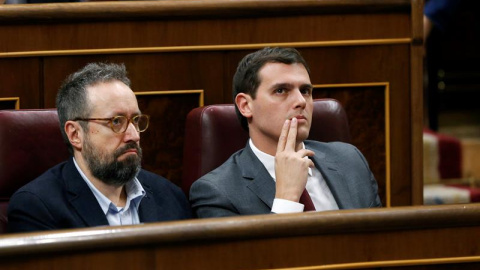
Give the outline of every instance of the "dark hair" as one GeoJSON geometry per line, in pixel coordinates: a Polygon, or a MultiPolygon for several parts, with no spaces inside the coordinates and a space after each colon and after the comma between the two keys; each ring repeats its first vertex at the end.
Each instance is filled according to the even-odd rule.
{"type": "MultiPolygon", "coordinates": [[[[64,129],[65,123],[69,120],[74,119],[78,117],[83,118],[88,118],[91,111],[90,105],[87,99],[87,88],[96,84],[104,82],[108,82],[117,80],[122,82],[128,86],[130,86],[130,80],[128,79],[126,69],[124,64],[102,63],[90,63],[78,71],[68,76],[58,91],[56,99],[56,104],[62,135],[70,153],[73,154],[73,148],[64,129]]],[[[82,128],[86,130],[88,127],[88,122],[80,121],[82,128]]]]}
{"type": "Polygon", "coordinates": [[[245,93],[249,95],[254,99],[256,98],[257,89],[261,82],[257,72],[267,63],[279,63],[288,64],[301,63],[305,68],[310,76],[310,71],[306,62],[297,50],[293,48],[281,48],[277,47],[273,48],[267,47],[247,55],[238,64],[236,72],[233,78],[233,104],[234,102],[237,116],[243,128],[248,131],[248,124],[247,120],[240,112],[235,102],[236,96],[240,93],[245,93]]]}

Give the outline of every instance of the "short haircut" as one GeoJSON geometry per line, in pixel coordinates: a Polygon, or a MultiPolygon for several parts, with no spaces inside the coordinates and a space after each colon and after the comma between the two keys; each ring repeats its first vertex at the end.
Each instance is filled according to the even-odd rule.
{"type": "MultiPolygon", "coordinates": [[[[120,81],[130,87],[130,82],[124,64],[102,63],[90,63],[78,71],[68,76],[58,91],[56,99],[56,104],[62,135],[69,151],[73,156],[73,148],[64,129],[65,123],[76,118],[88,118],[92,109],[88,101],[87,92],[87,88],[103,82],[120,81]]],[[[88,130],[88,122],[80,121],[80,124],[84,130],[88,130]]]]}
{"type": "Polygon", "coordinates": [[[310,76],[310,71],[306,62],[298,51],[293,48],[281,48],[277,47],[273,48],[267,47],[247,55],[238,64],[236,72],[233,78],[233,104],[234,102],[237,116],[243,128],[248,131],[248,121],[240,112],[235,102],[236,96],[240,93],[244,93],[250,95],[254,100],[256,97],[257,89],[261,82],[258,74],[260,69],[267,63],[275,63],[292,64],[297,63],[302,64],[310,76]]]}

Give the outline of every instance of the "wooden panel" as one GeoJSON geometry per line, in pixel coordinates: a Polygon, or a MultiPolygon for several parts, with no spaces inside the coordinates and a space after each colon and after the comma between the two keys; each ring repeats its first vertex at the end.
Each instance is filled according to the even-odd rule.
{"type": "MultiPolygon", "coordinates": [[[[390,167],[390,156],[387,156],[387,143],[389,143],[389,138],[387,138],[387,129],[390,129],[386,125],[390,120],[385,106],[389,101],[386,95],[388,94],[388,84],[370,83],[358,83],[360,84],[338,85],[319,85],[314,88],[314,98],[333,98],[337,100],[341,103],[345,110],[349,121],[350,133],[352,137],[352,144],[358,147],[369,163],[369,165],[378,183],[380,197],[383,205],[387,207],[391,205],[390,175],[387,171],[387,163],[390,167]]],[[[312,123],[320,125],[322,123],[312,123]]]]}
{"type": "Polygon", "coordinates": [[[260,2],[247,0],[230,1],[226,0],[188,1],[164,1],[125,3],[86,3],[65,5],[55,4],[45,6],[40,9],[33,6],[5,6],[0,13],[0,52],[15,52],[30,51],[107,48],[202,45],[215,44],[242,44],[274,42],[366,39],[406,37],[410,36],[409,19],[410,0],[383,1],[379,0],[361,4],[354,0],[328,1],[289,0],[260,2]],[[51,22],[62,22],[52,27],[51,22]],[[348,29],[348,31],[340,31],[336,29],[348,29]],[[32,19],[38,23],[32,24],[32,19]],[[22,35],[28,31],[28,36],[22,35]]]}
{"type": "Polygon", "coordinates": [[[0,14],[0,21],[13,22],[28,22],[32,19],[41,22],[55,20],[59,21],[100,20],[125,20],[138,18],[153,19],[160,17],[170,19],[186,17],[193,19],[219,17],[239,17],[264,16],[266,11],[271,15],[284,15],[287,10],[289,15],[334,14],[356,13],[360,14],[379,13],[407,13],[410,8],[410,0],[370,0],[366,2],[360,2],[356,0],[326,1],[292,0],[268,0],[264,1],[240,0],[233,1],[223,0],[182,0],[173,2],[166,1],[142,2],[138,4],[128,3],[101,3],[97,4],[87,3],[83,4],[53,5],[31,6],[6,6],[0,14]]]}
{"type": "Polygon", "coordinates": [[[397,28],[398,19],[408,26],[408,16],[402,15],[392,15],[372,14],[371,16],[353,15],[346,17],[336,15],[279,17],[270,17],[264,18],[260,21],[256,18],[213,19],[172,21],[94,22],[80,24],[76,23],[68,23],[57,25],[52,28],[50,24],[0,26],[0,36],[10,38],[9,42],[3,43],[0,37],[0,52],[11,52],[57,50],[152,47],[231,44],[263,43],[335,40],[400,38],[408,37],[409,33],[404,30],[409,28],[397,28]],[[351,29],[352,31],[338,31],[337,28],[351,29]],[[20,34],[27,31],[30,35],[26,37],[20,34]],[[338,25],[334,28],[328,26],[338,25]],[[361,24],[363,29],[358,29],[361,24]]]}
{"type": "MultiPolygon", "coordinates": [[[[22,108],[42,108],[43,106],[41,83],[41,72],[42,72],[39,58],[12,58],[10,59],[0,58],[0,98],[18,97],[21,102],[22,108]]],[[[9,105],[8,108],[12,108],[9,105]]]]}
{"type": "Polygon", "coordinates": [[[188,52],[179,53],[175,52],[166,53],[144,54],[129,54],[125,55],[113,54],[90,55],[74,56],[65,56],[45,57],[44,62],[45,78],[44,76],[45,100],[46,107],[54,107],[56,93],[61,83],[69,74],[78,70],[88,63],[93,62],[101,62],[124,63],[127,69],[129,77],[131,81],[131,89],[137,92],[150,91],[183,90],[190,89],[205,89],[205,104],[221,103],[225,101],[221,93],[223,89],[223,63],[222,52],[188,52]]]}
{"type": "Polygon", "coordinates": [[[432,269],[437,265],[441,269],[467,266],[469,270],[480,264],[480,252],[477,238],[480,228],[480,204],[464,205],[407,207],[301,213],[295,214],[263,215],[156,223],[132,226],[118,226],[0,236],[0,257],[3,269],[82,269],[89,268],[116,269],[120,268],[149,269],[340,269],[407,269],[412,266],[416,269],[432,269]]]}
{"type": "Polygon", "coordinates": [[[147,92],[137,93],[137,98],[141,112],[150,115],[150,122],[149,129],[145,132],[141,134],[141,142],[143,153],[143,168],[156,173],[165,177],[179,186],[181,185],[183,150],[186,116],[193,109],[203,104],[203,90],[198,91],[191,90],[189,91],[147,92]]]}
{"type": "Polygon", "coordinates": [[[423,205],[423,130],[424,126],[423,111],[423,85],[424,81],[423,76],[423,59],[425,47],[423,45],[424,39],[423,35],[424,31],[423,22],[423,0],[412,0],[411,18],[412,45],[410,51],[411,54],[410,59],[410,94],[410,121],[411,131],[410,135],[411,141],[411,161],[412,166],[411,175],[411,179],[419,179],[416,181],[412,181],[412,205],[423,205]]]}

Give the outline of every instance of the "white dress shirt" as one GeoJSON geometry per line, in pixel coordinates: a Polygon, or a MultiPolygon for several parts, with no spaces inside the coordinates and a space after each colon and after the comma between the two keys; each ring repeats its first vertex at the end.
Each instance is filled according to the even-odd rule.
{"type": "MultiPolygon", "coordinates": [[[[338,210],[339,208],[326,182],[319,171],[316,167],[314,168],[308,168],[308,176],[306,188],[314,204],[316,211],[334,210],[338,210]]],[[[277,213],[290,213],[303,212],[304,205],[300,203],[282,199],[275,198],[272,207],[272,212],[277,213]]],[[[256,147],[250,138],[249,144],[253,152],[262,163],[274,181],[276,181],[275,170],[275,157],[263,152],[256,147]]],[[[301,147],[305,148],[304,143],[301,147]]]]}

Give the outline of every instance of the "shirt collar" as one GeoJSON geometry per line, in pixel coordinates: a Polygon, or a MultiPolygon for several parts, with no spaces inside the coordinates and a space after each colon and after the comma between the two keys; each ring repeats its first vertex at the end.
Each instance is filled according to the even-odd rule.
{"type": "MultiPolygon", "coordinates": [[[[138,210],[140,202],[146,193],[136,177],[125,184],[127,196],[127,201],[125,207],[122,208],[126,210],[130,207],[131,202],[133,202],[133,206],[138,210]]],[[[74,163],[79,173],[90,189],[92,191],[104,213],[107,214],[110,209],[118,211],[118,210],[114,203],[110,200],[94,186],[81,169],[76,162],[75,158],[73,158],[74,163]]]]}
{"type": "MultiPolygon", "coordinates": [[[[267,170],[271,177],[275,180],[276,180],[275,175],[275,156],[270,155],[260,150],[256,147],[251,139],[249,139],[249,144],[253,152],[261,162],[267,170]]],[[[308,167],[308,175],[312,177],[312,169],[308,167]]],[[[303,142],[302,144],[302,148],[305,149],[305,146],[303,142]]],[[[304,157],[307,158],[309,157],[304,157]]]]}

